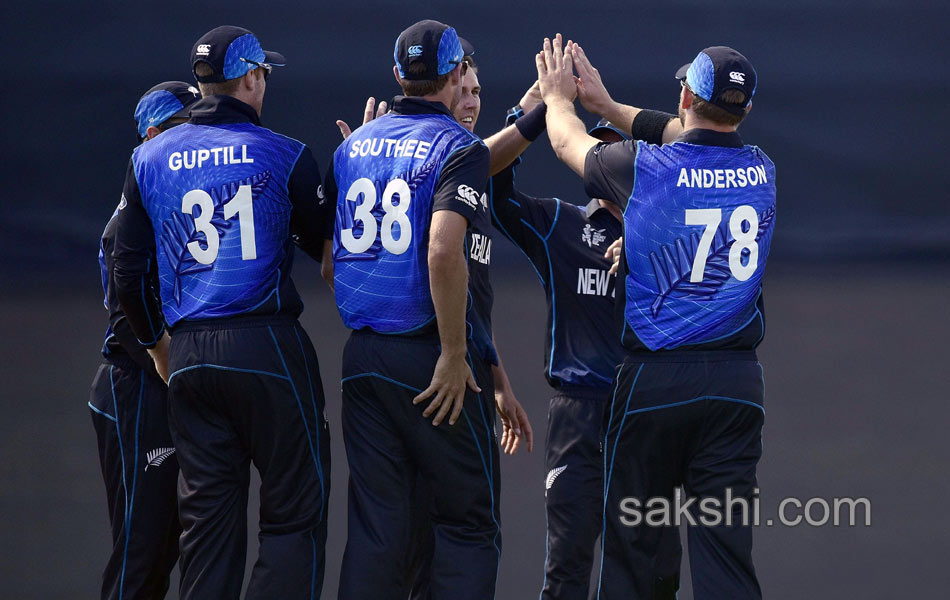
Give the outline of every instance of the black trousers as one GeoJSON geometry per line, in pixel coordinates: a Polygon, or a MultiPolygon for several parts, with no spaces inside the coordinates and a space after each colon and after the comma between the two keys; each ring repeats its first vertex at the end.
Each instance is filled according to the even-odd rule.
{"type": "Polygon", "coordinates": [[[167,413],[167,388],[160,379],[145,372],[130,358],[117,358],[100,366],[92,386],[89,405],[98,443],[100,463],[106,490],[112,534],[113,548],[103,574],[101,599],[118,600],[128,598],[163,599],[169,586],[169,575],[178,559],[178,537],[181,530],[178,522],[176,490],[178,463],[169,431],[167,413]]]}
{"type": "Polygon", "coordinates": [[[180,461],[179,507],[183,529],[181,540],[181,598],[186,599],[238,599],[243,579],[247,541],[247,505],[250,462],[261,474],[259,552],[246,595],[247,599],[319,599],[324,578],[327,502],[330,480],[330,450],[323,392],[316,355],[306,333],[294,319],[238,319],[178,326],[171,338],[169,396],[171,429],[180,461]]]}
{"type": "MultiPolygon", "coordinates": [[[[676,487],[682,485],[686,498],[714,498],[722,502],[730,495],[752,501],[756,484],[756,466],[761,455],[761,430],[764,418],[764,386],[761,367],[752,352],[680,353],[668,357],[656,356],[646,361],[629,355],[619,369],[606,418],[605,455],[605,490],[604,555],[599,578],[598,599],[628,599],[675,598],[667,577],[670,553],[663,548],[671,528],[647,525],[647,518],[639,523],[630,509],[637,502],[645,508],[649,498],[664,497],[672,504],[676,487]]],[[[752,562],[752,528],[741,524],[741,509],[733,504],[732,525],[703,526],[697,500],[689,510],[699,525],[688,527],[688,546],[694,595],[697,600],[737,600],[762,598],[752,562]]]]}
{"type": "Polygon", "coordinates": [[[445,421],[437,427],[421,415],[427,403],[412,405],[412,399],[429,384],[440,351],[437,340],[427,337],[386,336],[354,331],[345,347],[343,361],[343,432],[350,472],[349,491],[348,538],[343,560],[339,597],[343,600],[406,599],[412,580],[412,546],[427,535],[432,535],[431,567],[422,576],[428,580],[427,596],[436,600],[493,599],[501,545],[499,495],[498,449],[494,433],[493,381],[488,363],[470,362],[481,393],[467,392],[462,414],[454,426],[445,421]],[[428,520],[418,518],[422,502],[428,510],[428,520]]]}
{"type": "Polygon", "coordinates": [[[587,600],[595,543],[601,531],[603,504],[603,460],[601,450],[603,438],[603,417],[609,390],[592,388],[564,387],[559,390],[549,403],[545,451],[546,470],[545,489],[546,526],[544,580],[541,595],[542,600],[587,600]]]}

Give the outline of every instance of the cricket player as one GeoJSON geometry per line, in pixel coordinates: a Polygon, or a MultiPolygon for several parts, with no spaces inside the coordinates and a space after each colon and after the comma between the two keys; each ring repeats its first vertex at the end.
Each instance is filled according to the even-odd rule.
{"type": "MultiPolygon", "coordinates": [[[[103,574],[101,599],[143,598],[156,599],[164,598],[169,585],[169,575],[178,559],[178,539],[181,529],[178,522],[176,489],[178,463],[168,427],[166,386],[155,370],[153,361],[133,333],[117,299],[113,278],[114,263],[112,255],[115,237],[117,209],[107,224],[100,241],[99,261],[106,308],[109,312],[109,324],[102,350],[104,360],[95,378],[88,403],[98,440],[100,464],[106,488],[113,543],[112,552],[103,574]]],[[[134,113],[139,141],[143,143],[187,120],[189,110],[199,99],[198,89],[182,81],[167,81],[152,87],[138,101],[134,113]]],[[[153,295],[157,293],[158,285],[152,270],[145,292],[153,295]]]]}
{"type": "MultiPolygon", "coordinates": [[[[624,307],[623,343],[627,353],[616,375],[608,411],[605,444],[604,547],[598,587],[598,598],[657,598],[657,564],[665,528],[647,526],[637,509],[656,497],[673,504],[674,489],[682,484],[686,497],[709,499],[723,507],[720,522],[708,520],[687,529],[694,595],[698,598],[748,599],[762,597],[751,559],[752,531],[742,520],[742,506],[724,504],[728,497],[751,500],[756,483],[755,471],[761,452],[764,395],[762,369],[754,352],[764,333],[761,281],[775,225],[775,172],[773,163],[758,147],[745,145],[735,130],[748,113],[757,82],[755,70],[745,57],[727,46],[707,47],[676,73],[681,85],[679,109],[683,132],[671,143],[658,145],[636,140],[607,145],[588,135],[574,112],[573,100],[585,77],[584,68],[579,71],[580,84],[575,84],[573,67],[581,52],[570,42],[562,49],[560,36],[546,41],[536,59],[542,95],[548,107],[547,124],[552,145],[560,159],[583,178],[588,193],[623,207],[624,230],[619,289],[624,307]]],[[[657,121],[647,114],[632,121],[635,139],[638,127],[657,128],[657,121]]],[[[698,516],[697,505],[690,505],[690,514],[698,516]]]]}
{"type": "Polygon", "coordinates": [[[303,305],[290,277],[294,244],[319,261],[328,206],[320,190],[320,174],[310,151],[303,143],[261,127],[260,117],[269,72],[286,61],[280,54],[264,51],[253,32],[226,25],[204,34],[192,47],[192,67],[203,97],[191,110],[189,121],[133,152],[124,188],[124,207],[119,212],[114,258],[117,295],[134,333],[150,351],[158,371],[168,381],[170,426],[180,466],[179,505],[181,524],[181,597],[187,599],[237,598],[241,591],[247,542],[246,515],[250,463],[261,475],[260,546],[246,598],[319,598],[323,580],[329,469],[329,444],[322,386],[315,351],[297,320],[303,305]],[[147,293],[143,282],[154,265],[160,278],[161,306],[147,293]]]}
{"type": "MultiPolygon", "coordinates": [[[[586,206],[579,206],[554,198],[536,198],[514,189],[515,167],[519,160],[493,178],[490,202],[494,224],[528,257],[541,282],[548,306],[543,373],[555,392],[549,404],[545,452],[546,561],[541,599],[587,599],[595,545],[602,528],[603,468],[603,417],[615,368],[622,361],[623,353],[618,334],[620,323],[614,310],[616,278],[609,273],[610,263],[603,252],[622,234],[620,209],[612,203],[592,198],[586,206]]],[[[627,136],[604,119],[588,133],[605,142],[621,141],[627,136]]],[[[509,123],[524,117],[524,107],[518,105],[509,111],[509,123]]]]}
{"type": "Polygon", "coordinates": [[[456,30],[442,23],[426,19],[405,29],[396,40],[394,74],[405,95],[394,98],[390,112],[355,130],[336,151],[326,188],[337,207],[333,248],[335,297],[343,322],[353,330],[343,356],[343,431],[350,469],[348,535],[341,576],[340,597],[350,599],[406,598],[406,548],[411,538],[412,491],[420,478],[429,489],[434,536],[431,598],[492,599],[500,553],[498,449],[493,430],[493,395],[490,363],[467,338],[466,315],[468,280],[465,249],[466,229],[486,208],[480,199],[489,175],[489,152],[478,137],[461,127],[451,114],[460,97],[461,79],[468,68],[456,30]]]}

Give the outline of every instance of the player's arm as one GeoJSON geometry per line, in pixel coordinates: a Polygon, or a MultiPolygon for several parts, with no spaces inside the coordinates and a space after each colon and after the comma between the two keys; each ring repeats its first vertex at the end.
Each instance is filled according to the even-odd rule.
{"type": "MultiPolygon", "coordinates": [[[[119,343],[132,359],[143,369],[149,372],[154,371],[154,362],[146,353],[136,337],[120,307],[115,291],[113,254],[116,222],[112,219],[107,226],[101,241],[100,251],[105,267],[105,303],[109,312],[110,330],[119,343]]],[[[154,293],[151,289],[147,293],[154,293]]]]}
{"type": "Polygon", "coordinates": [[[330,288],[331,292],[335,290],[334,283],[333,242],[338,196],[338,187],[335,180],[334,163],[334,154],[330,159],[323,185],[323,189],[327,204],[327,217],[325,223],[323,247],[323,259],[321,263],[321,276],[330,288]]]}
{"type": "Polygon", "coordinates": [[[612,99],[603,83],[598,70],[591,64],[580,44],[574,43],[569,48],[578,77],[576,85],[577,95],[585,109],[606,119],[635,138],[656,144],[669,143],[682,133],[682,125],[676,115],[660,111],[643,109],[617,102],[612,99]]]}
{"type": "Polygon", "coordinates": [[[142,203],[133,165],[130,160],[123,189],[123,201],[117,214],[115,246],[113,250],[114,267],[113,274],[116,296],[123,312],[138,341],[149,351],[159,375],[167,381],[167,359],[168,337],[165,332],[164,320],[159,303],[151,292],[149,274],[155,258],[155,242],[151,221],[142,203]]]}
{"type": "Polygon", "coordinates": [[[322,261],[327,220],[331,218],[329,204],[324,193],[318,165],[308,147],[304,146],[290,175],[287,185],[288,193],[292,206],[290,220],[290,233],[296,245],[316,261],[322,261]]]}
{"type": "Polygon", "coordinates": [[[430,288],[442,350],[428,388],[414,398],[414,404],[433,398],[422,414],[427,417],[434,414],[433,425],[439,425],[447,415],[450,424],[454,424],[461,412],[467,388],[480,392],[466,358],[467,353],[465,315],[468,290],[468,275],[464,247],[464,238],[469,222],[474,218],[478,203],[478,196],[487,184],[490,157],[487,148],[480,142],[474,142],[470,145],[457,151],[446,161],[435,188],[429,236],[428,261],[430,288]]]}
{"type": "Polygon", "coordinates": [[[584,165],[587,152],[598,143],[597,139],[587,134],[585,126],[576,114],[573,103],[576,93],[576,85],[574,79],[571,52],[562,50],[561,34],[557,34],[553,42],[546,37],[541,52],[535,57],[541,94],[547,106],[546,124],[552,147],[559,159],[580,176],[584,177],[584,165]]]}
{"type": "MultiPolygon", "coordinates": [[[[500,444],[503,452],[513,456],[518,450],[523,438],[530,453],[533,448],[533,431],[526,412],[516,398],[502,360],[498,353],[498,363],[492,367],[495,391],[495,399],[496,409],[503,426],[503,432],[500,444]]],[[[492,337],[497,351],[497,345],[492,337]]]]}
{"type": "Polygon", "coordinates": [[[491,165],[490,172],[492,177],[513,163],[544,130],[546,107],[541,99],[539,84],[535,82],[524,95],[518,105],[509,110],[505,128],[484,140],[491,153],[491,165]]]}
{"type": "Polygon", "coordinates": [[[492,178],[491,192],[489,196],[489,207],[494,227],[509,239],[532,263],[541,280],[543,286],[547,286],[548,267],[545,240],[549,235],[559,208],[559,200],[552,198],[537,198],[524,194],[514,188],[514,175],[515,165],[513,164],[492,178]]]}

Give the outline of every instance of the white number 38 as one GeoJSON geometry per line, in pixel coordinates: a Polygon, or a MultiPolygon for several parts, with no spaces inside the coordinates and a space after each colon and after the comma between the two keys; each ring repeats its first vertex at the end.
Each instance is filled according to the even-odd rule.
{"type": "Polygon", "coordinates": [[[401,179],[393,179],[386,186],[382,195],[382,205],[385,213],[380,225],[371,212],[377,201],[376,186],[372,180],[364,177],[356,180],[347,191],[346,200],[350,202],[358,202],[362,195],[362,201],[357,204],[354,216],[354,225],[358,222],[362,223],[363,229],[359,237],[355,236],[352,228],[342,229],[341,234],[341,243],[346,250],[352,253],[366,252],[374,244],[378,231],[384,250],[396,255],[403,254],[409,247],[412,236],[411,223],[407,215],[411,200],[411,191],[407,182],[401,179]],[[395,238],[393,234],[393,224],[399,224],[399,237],[395,238]],[[394,206],[393,198],[398,196],[399,204],[394,206]]]}

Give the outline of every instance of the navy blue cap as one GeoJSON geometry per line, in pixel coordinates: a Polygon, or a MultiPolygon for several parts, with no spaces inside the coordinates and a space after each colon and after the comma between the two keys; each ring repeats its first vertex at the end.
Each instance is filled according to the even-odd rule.
{"type": "Polygon", "coordinates": [[[757,85],[756,72],[747,58],[734,49],[724,46],[716,46],[703,49],[692,62],[681,67],[674,76],[679,80],[685,79],[690,89],[698,96],[732,114],[743,116],[753,96],[757,85]],[[738,89],[746,94],[746,102],[742,105],[722,102],[719,96],[727,89],[738,89]]]}
{"type": "Polygon", "coordinates": [[[192,85],[181,81],[165,81],[151,88],[139,99],[134,112],[134,116],[140,138],[147,138],[147,129],[152,126],[157,127],[170,118],[187,118],[191,106],[200,99],[199,90],[192,85]]]}
{"type": "Polygon", "coordinates": [[[473,53],[474,49],[468,44],[468,53],[464,48],[454,28],[434,20],[424,20],[416,23],[403,31],[396,40],[394,51],[394,58],[401,79],[409,80],[434,80],[450,71],[460,64],[464,55],[473,53]],[[421,63],[425,65],[425,70],[416,74],[407,73],[409,64],[421,63]]]}
{"type": "Polygon", "coordinates": [[[255,35],[246,29],[234,26],[220,26],[206,33],[194,44],[191,54],[192,70],[200,61],[208,64],[214,71],[213,75],[202,77],[194,76],[201,83],[216,83],[238,78],[262,64],[270,67],[286,65],[285,58],[279,53],[263,50],[255,35]]]}
{"type": "Polygon", "coordinates": [[[615,125],[605,118],[603,118],[598,121],[596,125],[589,130],[588,134],[596,137],[597,133],[605,131],[611,131],[619,135],[623,140],[630,140],[630,135],[619,129],[615,125]]]}

